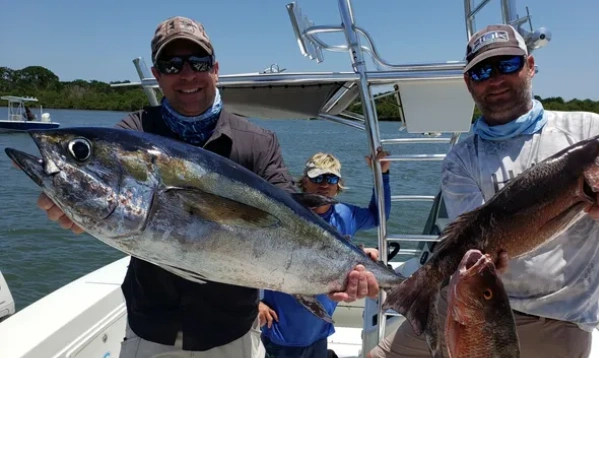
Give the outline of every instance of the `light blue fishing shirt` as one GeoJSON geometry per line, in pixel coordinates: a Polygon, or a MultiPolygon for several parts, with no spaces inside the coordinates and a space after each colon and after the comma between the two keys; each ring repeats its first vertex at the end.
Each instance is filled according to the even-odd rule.
{"type": "MultiPolygon", "coordinates": [[[[564,232],[531,254],[521,258],[510,260],[507,273],[502,276],[513,309],[533,315],[576,323],[581,329],[591,332],[599,322],[599,223],[583,213],[580,220],[564,232]]],[[[586,112],[565,112],[545,111],[547,122],[540,130],[503,139],[488,140],[474,134],[460,142],[450,150],[443,163],[442,190],[450,220],[483,204],[508,182],[529,167],[581,140],[599,135],[599,115],[586,112]]]]}

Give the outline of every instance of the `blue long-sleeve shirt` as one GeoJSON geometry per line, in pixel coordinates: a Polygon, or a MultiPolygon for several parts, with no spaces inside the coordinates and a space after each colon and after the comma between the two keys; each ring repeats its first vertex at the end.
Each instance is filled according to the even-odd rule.
{"type": "MultiPolygon", "coordinates": [[[[302,347],[310,345],[333,334],[335,330],[333,325],[318,318],[311,313],[289,294],[268,290],[264,290],[263,302],[277,313],[278,321],[273,321],[270,330],[267,325],[262,327],[262,333],[275,344],[282,346],[295,346],[302,347]]],[[[358,231],[375,228],[379,225],[377,202],[374,191],[369,206],[365,208],[354,205],[341,203],[333,205],[328,211],[320,216],[339,231],[342,235],[353,237],[358,231]]],[[[389,178],[389,174],[383,174],[383,181],[386,221],[389,217],[391,208],[391,196],[389,178]]],[[[338,303],[323,294],[316,297],[329,315],[333,315],[338,303]]]]}

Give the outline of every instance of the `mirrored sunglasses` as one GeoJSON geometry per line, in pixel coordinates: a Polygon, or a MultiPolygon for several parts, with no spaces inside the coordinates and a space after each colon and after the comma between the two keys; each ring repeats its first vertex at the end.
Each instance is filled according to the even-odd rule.
{"type": "Polygon", "coordinates": [[[337,184],[339,181],[340,177],[336,175],[332,174],[323,174],[316,177],[308,177],[311,182],[314,183],[319,184],[323,182],[326,178],[327,183],[330,184],[337,184]]]}
{"type": "Polygon", "coordinates": [[[488,80],[492,75],[494,70],[501,74],[511,74],[519,72],[523,67],[525,63],[525,56],[514,56],[512,57],[508,57],[492,62],[488,62],[484,61],[478,64],[469,70],[468,73],[471,79],[478,82],[488,80]]]}
{"type": "Polygon", "coordinates": [[[159,59],[155,62],[155,66],[160,73],[165,74],[177,74],[181,72],[186,61],[194,72],[207,72],[211,70],[214,64],[214,56],[199,56],[189,55],[187,56],[177,56],[166,59],[159,59]]]}

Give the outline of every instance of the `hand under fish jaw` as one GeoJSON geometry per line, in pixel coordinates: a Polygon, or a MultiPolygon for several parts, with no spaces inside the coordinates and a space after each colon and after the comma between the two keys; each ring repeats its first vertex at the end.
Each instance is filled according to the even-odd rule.
{"type": "Polygon", "coordinates": [[[73,222],[43,191],[38,197],[37,202],[37,206],[41,209],[45,211],[49,219],[58,223],[63,229],[69,229],[76,234],[82,234],[85,230],[80,227],[73,222]]]}

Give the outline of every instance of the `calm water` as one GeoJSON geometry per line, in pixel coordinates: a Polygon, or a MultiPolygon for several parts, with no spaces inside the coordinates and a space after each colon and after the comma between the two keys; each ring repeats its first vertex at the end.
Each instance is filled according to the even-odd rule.
{"type": "MultiPolygon", "coordinates": [[[[32,140],[25,134],[0,134],[0,268],[6,279],[19,310],[63,285],[125,255],[86,234],[78,236],[49,221],[44,213],[35,204],[40,189],[19,170],[13,167],[10,160],[3,151],[6,146],[38,154],[32,140]]],[[[334,153],[342,162],[342,172],[349,189],[339,197],[340,201],[367,206],[372,194],[372,175],[364,159],[368,152],[366,134],[346,126],[320,121],[273,121],[251,120],[257,124],[275,131],[279,138],[286,163],[295,177],[301,173],[305,160],[315,152],[322,151],[334,153]]],[[[396,162],[391,165],[391,194],[409,194],[436,195],[439,185],[440,162],[414,163],[396,162]]],[[[407,203],[394,203],[388,225],[390,233],[421,233],[431,203],[407,203]]],[[[112,126],[126,114],[121,112],[61,110],[48,110],[53,120],[60,122],[62,127],[73,126],[112,126]]],[[[390,146],[391,153],[445,153],[448,145],[390,146]]],[[[365,245],[376,246],[376,230],[359,233],[354,240],[365,245]]],[[[381,123],[382,138],[397,137],[398,123],[381,123]]],[[[0,118],[6,118],[6,108],[0,108],[0,118]]]]}

